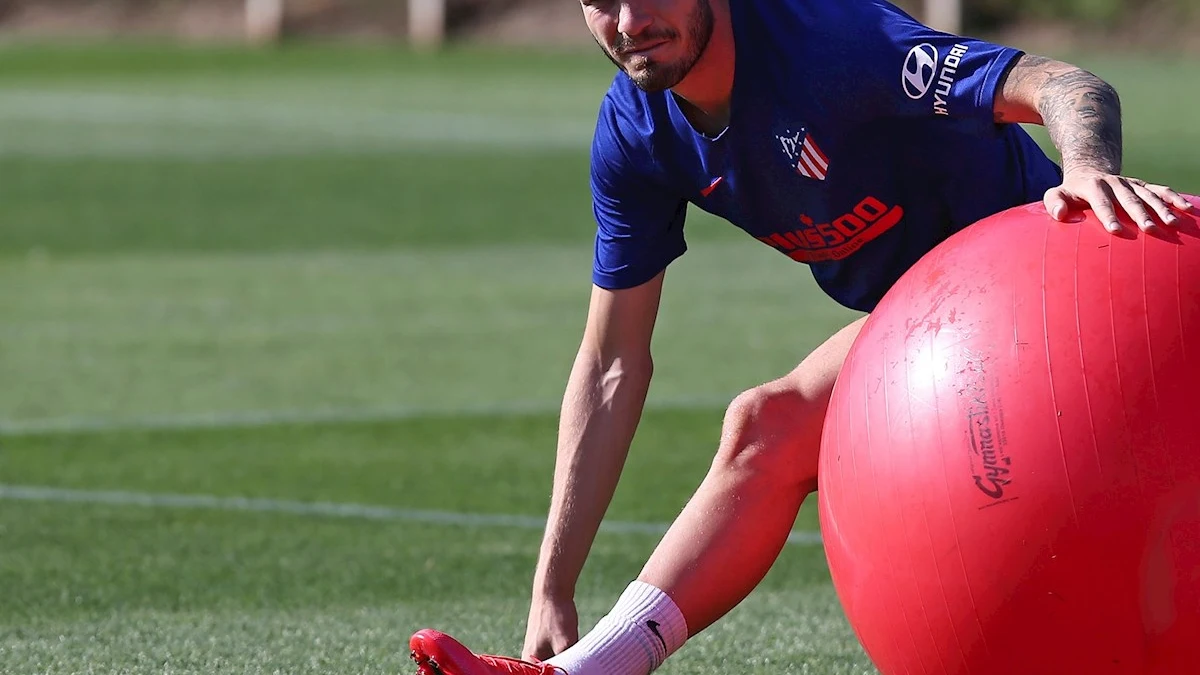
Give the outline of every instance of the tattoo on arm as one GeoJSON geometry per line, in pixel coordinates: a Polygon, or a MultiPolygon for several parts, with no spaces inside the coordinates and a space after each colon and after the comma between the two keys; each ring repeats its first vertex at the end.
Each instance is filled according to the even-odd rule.
{"type": "Polygon", "coordinates": [[[1034,107],[1030,104],[1035,100],[1038,91],[1044,82],[1054,75],[1053,65],[1057,62],[1046,57],[1027,54],[1019,57],[1003,78],[1001,94],[1004,104],[998,105],[995,110],[995,119],[996,123],[1042,122],[1034,116],[1035,110],[1025,110],[1034,107]],[[1010,105],[1011,101],[1022,105],[1010,105]]]}
{"type": "MultiPolygon", "coordinates": [[[[1118,94],[1112,86],[1093,74],[1079,68],[1044,57],[1025,55],[1013,67],[1004,84],[1004,92],[1008,98],[1032,101],[1052,140],[1061,153],[1064,170],[1087,168],[1115,174],[1120,172],[1122,161],[1121,105],[1118,94]]],[[[997,110],[996,122],[1026,122],[1035,120],[1013,118],[1013,113],[997,110]]]]}
{"type": "Polygon", "coordinates": [[[1038,105],[1046,127],[1055,145],[1061,152],[1064,169],[1083,167],[1114,174],[1120,173],[1122,161],[1122,138],[1120,102],[1116,91],[1101,79],[1081,69],[1075,69],[1052,76],[1042,87],[1038,105]]]}

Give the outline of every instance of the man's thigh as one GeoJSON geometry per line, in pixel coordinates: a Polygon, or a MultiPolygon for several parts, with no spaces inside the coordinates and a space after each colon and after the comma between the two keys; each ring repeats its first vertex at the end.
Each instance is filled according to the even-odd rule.
{"type": "Polygon", "coordinates": [[[781,386],[801,396],[806,404],[819,406],[823,418],[823,410],[828,404],[834,384],[851,347],[867,317],[864,316],[841,329],[812,351],[795,369],[775,382],[781,386]]]}
{"type": "Polygon", "coordinates": [[[843,363],[865,320],[865,316],[841,329],[809,354],[795,369],[784,376],[744,393],[727,412],[723,445],[736,449],[746,446],[766,449],[779,462],[775,465],[780,475],[785,474],[809,491],[816,488],[821,432],[833,387],[843,363]]]}

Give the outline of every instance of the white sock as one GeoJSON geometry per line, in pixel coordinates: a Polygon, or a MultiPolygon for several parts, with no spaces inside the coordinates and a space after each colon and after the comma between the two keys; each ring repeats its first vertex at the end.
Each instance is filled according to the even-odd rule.
{"type": "Polygon", "coordinates": [[[576,644],[545,662],[562,669],[569,675],[648,675],[684,644],[688,636],[686,621],[679,609],[666,593],[651,585],[635,580],[624,592],[608,615],[599,621],[595,627],[576,644]]]}

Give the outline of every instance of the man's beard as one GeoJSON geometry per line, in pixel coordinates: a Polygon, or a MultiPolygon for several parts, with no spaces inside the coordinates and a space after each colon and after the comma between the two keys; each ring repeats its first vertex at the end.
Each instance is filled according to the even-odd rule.
{"type": "MultiPolygon", "coordinates": [[[[662,91],[672,87],[682,81],[702,56],[711,38],[714,28],[714,18],[709,0],[697,0],[696,6],[688,18],[688,52],[674,62],[664,63],[647,59],[643,67],[631,73],[607,49],[601,48],[610,61],[629,76],[641,90],[651,93],[662,91]]],[[[611,49],[617,54],[655,40],[676,40],[679,34],[672,32],[648,34],[641,36],[638,42],[619,36],[611,49]]]]}

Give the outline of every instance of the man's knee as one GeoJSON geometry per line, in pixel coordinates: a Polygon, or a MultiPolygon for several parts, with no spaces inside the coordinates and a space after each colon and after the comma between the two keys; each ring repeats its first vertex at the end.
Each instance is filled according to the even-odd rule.
{"type": "Polygon", "coordinates": [[[782,378],[747,391],[735,398],[726,412],[721,443],[714,465],[716,469],[735,471],[759,480],[803,486],[815,490],[821,433],[831,392],[848,350],[865,321],[864,316],[837,332],[816,349],[792,372],[782,378]]]}
{"type": "Polygon", "coordinates": [[[747,474],[757,480],[797,485],[815,482],[821,430],[827,399],[806,396],[798,389],[780,381],[763,385],[744,392],[734,399],[726,412],[720,448],[714,463],[718,468],[747,474]]]}

